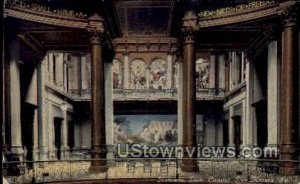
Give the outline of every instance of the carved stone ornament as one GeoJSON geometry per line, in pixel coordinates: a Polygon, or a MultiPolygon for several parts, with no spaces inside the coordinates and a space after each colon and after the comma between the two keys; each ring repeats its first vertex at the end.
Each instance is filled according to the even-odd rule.
{"type": "Polygon", "coordinates": [[[285,27],[294,26],[297,22],[297,20],[299,16],[299,7],[296,5],[294,5],[284,11],[280,13],[282,25],[285,27]]]}
{"type": "Polygon", "coordinates": [[[103,43],[104,33],[94,30],[95,31],[88,30],[90,38],[90,44],[92,45],[99,44],[99,45],[103,43]]]}
{"type": "Polygon", "coordinates": [[[188,11],[183,19],[183,25],[182,30],[184,38],[184,42],[185,44],[190,43],[194,43],[194,37],[195,33],[198,29],[197,28],[197,16],[193,13],[195,12],[190,11],[189,12],[188,11]]]}
{"type": "Polygon", "coordinates": [[[95,44],[101,44],[101,43],[103,40],[105,31],[104,26],[104,22],[103,18],[98,15],[99,14],[95,14],[88,18],[89,22],[89,24],[87,28],[88,33],[89,31],[90,37],[90,42],[92,45],[95,44]]]}

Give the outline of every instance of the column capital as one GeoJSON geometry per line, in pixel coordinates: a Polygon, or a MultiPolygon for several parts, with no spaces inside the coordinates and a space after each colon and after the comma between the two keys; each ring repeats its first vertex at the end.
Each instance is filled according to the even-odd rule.
{"type": "Polygon", "coordinates": [[[188,29],[183,28],[182,33],[183,31],[183,43],[186,44],[193,44],[195,41],[195,31],[192,29],[186,28],[188,29]]]}
{"type": "Polygon", "coordinates": [[[65,110],[66,112],[68,107],[67,103],[63,102],[60,106],[60,109],[65,112],[65,110]]]}
{"type": "Polygon", "coordinates": [[[123,56],[129,56],[130,53],[127,51],[125,51],[121,54],[123,54],[123,56]]]}
{"type": "Polygon", "coordinates": [[[100,31],[93,29],[88,29],[90,40],[90,44],[93,45],[101,45],[99,44],[103,43],[104,33],[100,31]]]}
{"type": "Polygon", "coordinates": [[[197,30],[198,30],[197,25],[197,17],[193,11],[187,11],[183,19],[183,23],[182,30],[184,38],[184,43],[194,43],[194,36],[197,30]]]}
{"type": "Polygon", "coordinates": [[[101,44],[105,31],[104,24],[104,19],[100,16],[98,14],[94,14],[88,18],[88,23],[87,30],[89,34],[90,38],[90,43],[93,45],[97,44],[101,44]]]}
{"type": "Polygon", "coordinates": [[[296,5],[294,5],[290,7],[280,13],[281,22],[283,27],[288,27],[293,26],[297,24],[297,22],[299,15],[299,7],[296,5]]]}

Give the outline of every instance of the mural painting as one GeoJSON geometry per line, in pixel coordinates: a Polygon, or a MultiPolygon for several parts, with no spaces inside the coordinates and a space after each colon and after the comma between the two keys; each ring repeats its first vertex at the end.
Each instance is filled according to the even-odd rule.
{"type": "Polygon", "coordinates": [[[146,88],[146,81],[147,83],[146,76],[146,67],[144,61],[140,60],[136,60],[132,62],[131,67],[131,88],[134,89],[142,89],[146,88]]]}
{"type": "Polygon", "coordinates": [[[165,61],[160,60],[156,60],[152,62],[150,68],[150,88],[155,89],[165,89],[166,87],[166,65],[165,61]]]}
{"type": "Polygon", "coordinates": [[[196,89],[205,89],[209,88],[209,61],[205,59],[201,58],[196,61],[196,89]]]}
{"type": "Polygon", "coordinates": [[[116,89],[120,89],[122,85],[122,68],[121,64],[118,60],[114,60],[113,63],[113,88],[116,89]]]}
{"type": "Polygon", "coordinates": [[[150,146],[163,146],[176,145],[178,137],[177,130],[177,115],[116,115],[114,119],[114,144],[132,144],[136,143],[143,144],[150,146]]]}

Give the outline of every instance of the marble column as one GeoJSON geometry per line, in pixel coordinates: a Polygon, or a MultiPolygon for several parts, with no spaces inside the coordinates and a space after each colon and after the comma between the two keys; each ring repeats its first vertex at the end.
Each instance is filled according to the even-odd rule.
{"type": "Polygon", "coordinates": [[[173,77],[173,57],[171,52],[168,52],[167,57],[167,89],[172,89],[173,77]]]}
{"type": "MultiPolygon", "coordinates": [[[[185,158],[196,157],[196,151],[193,155],[189,155],[186,150],[187,149],[191,150],[197,146],[196,141],[196,117],[195,104],[196,100],[195,81],[195,59],[194,40],[194,36],[192,32],[187,32],[185,36],[183,45],[184,49],[183,60],[183,86],[184,86],[182,95],[183,97],[183,104],[182,108],[183,124],[184,125],[183,132],[183,144],[184,150],[183,155],[185,158]]],[[[188,172],[194,172],[198,170],[197,164],[196,160],[184,159],[183,164],[182,170],[188,172]]]]}
{"type": "Polygon", "coordinates": [[[234,83],[233,78],[233,61],[232,52],[229,52],[229,89],[230,91],[233,87],[233,81],[234,83]]]}
{"type": "Polygon", "coordinates": [[[45,89],[47,70],[46,65],[47,67],[47,57],[46,57],[38,64],[37,69],[37,75],[38,95],[38,130],[39,130],[38,134],[39,144],[38,142],[39,152],[39,159],[42,160],[47,160],[48,158],[48,140],[47,142],[48,134],[47,135],[48,130],[47,109],[46,93],[45,89]]]}
{"type": "MultiPolygon", "coordinates": [[[[112,61],[108,61],[104,63],[104,69],[105,87],[105,120],[106,128],[105,126],[106,132],[106,139],[107,155],[107,159],[112,159],[116,158],[114,156],[115,151],[114,148],[114,137],[113,139],[114,130],[113,103],[113,90],[112,73],[113,63],[112,61]]],[[[110,160],[109,164],[112,164],[113,162],[114,161],[110,160]]]]}
{"type": "MultiPolygon", "coordinates": [[[[106,144],[105,119],[105,92],[104,69],[104,65],[102,53],[102,47],[101,42],[102,32],[94,31],[90,32],[91,36],[90,38],[92,51],[91,54],[91,124],[92,122],[91,131],[91,159],[106,159],[106,147],[105,142],[106,144]]],[[[106,169],[104,160],[94,160],[91,163],[90,171],[104,172],[106,169]]]]}
{"type": "Polygon", "coordinates": [[[225,88],[224,88],[226,92],[229,91],[230,87],[230,81],[229,83],[230,79],[230,62],[224,58],[225,68],[225,76],[224,78],[225,88]]]}
{"type": "Polygon", "coordinates": [[[177,98],[177,119],[178,125],[177,123],[178,129],[178,144],[180,147],[183,143],[183,118],[182,114],[183,108],[183,98],[182,94],[183,88],[183,83],[182,79],[183,73],[183,63],[182,58],[180,58],[177,63],[177,75],[178,81],[177,98]]]}
{"type": "Polygon", "coordinates": [[[229,146],[234,146],[234,119],[233,121],[234,114],[234,110],[233,106],[230,106],[229,111],[228,127],[229,142],[229,146]]]}
{"type": "Polygon", "coordinates": [[[255,130],[254,128],[255,124],[254,117],[254,110],[252,106],[254,93],[253,89],[254,83],[253,77],[254,75],[254,67],[252,62],[247,59],[246,60],[246,119],[245,124],[246,122],[246,128],[244,133],[246,133],[246,139],[245,144],[248,146],[252,146],[256,144],[254,136],[256,128],[255,130]]]}
{"type": "Polygon", "coordinates": [[[38,160],[38,108],[37,110],[38,104],[38,97],[37,74],[37,67],[35,67],[33,73],[28,90],[25,102],[32,105],[33,108],[34,106],[33,123],[33,128],[32,126],[33,132],[33,136],[32,134],[33,141],[33,145],[32,149],[33,153],[33,160],[38,160]]]}
{"type": "Polygon", "coordinates": [[[81,56],[81,80],[82,84],[81,85],[83,90],[88,89],[88,84],[87,75],[89,75],[89,73],[88,73],[86,65],[87,65],[87,59],[86,55],[82,55],[84,56],[81,56]]]}
{"type": "Polygon", "coordinates": [[[247,144],[246,145],[247,141],[247,122],[246,124],[247,118],[247,102],[246,97],[242,102],[242,147],[246,146],[247,144]]]}
{"type": "Polygon", "coordinates": [[[63,72],[64,76],[63,79],[63,88],[64,92],[67,92],[68,90],[68,63],[69,65],[67,58],[67,53],[64,58],[65,58],[63,62],[63,72]]]}
{"type": "Polygon", "coordinates": [[[64,71],[63,62],[64,64],[63,59],[63,53],[57,53],[55,54],[56,60],[55,59],[56,65],[56,74],[55,72],[56,78],[56,85],[59,89],[63,91],[63,77],[64,71]]]}
{"type": "Polygon", "coordinates": [[[60,106],[62,117],[62,149],[61,147],[62,154],[62,158],[66,159],[70,156],[69,155],[68,153],[70,149],[68,145],[68,120],[67,113],[68,105],[66,103],[62,103],[60,106]]]}
{"type": "Polygon", "coordinates": [[[34,112],[33,128],[34,135],[33,136],[33,160],[36,161],[34,160],[39,160],[39,156],[38,141],[38,109],[35,109],[34,112]]]}
{"type": "Polygon", "coordinates": [[[215,81],[216,73],[216,55],[211,55],[210,58],[210,64],[209,79],[209,88],[211,89],[215,89],[216,85],[215,81]]]}
{"type": "Polygon", "coordinates": [[[232,52],[232,89],[234,89],[237,83],[237,71],[236,62],[237,64],[236,57],[236,52],[232,52]]]}
{"type": "Polygon", "coordinates": [[[10,68],[9,74],[10,72],[10,111],[11,117],[10,115],[11,125],[11,153],[16,154],[21,158],[19,159],[23,159],[23,154],[24,152],[22,147],[21,134],[22,133],[21,128],[21,104],[20,83],[20,69],[19,62],[20,51],[19,42],[14,40],[11,44],[10,51],[10,63],[9,70],[10,68]]]}
{"type": "Polygon", "coordinates": [[[225,55],[223,54],[219,55],[218,55],[219,71],[218,70],[219,74],[218,82],[219,84],[219,89],[223,89],[223,90],[225,89],[226,81],[225,82],[226,78],[225,59],[225,55]]]}
{"type": "Polygon", "coordinates": [[[268,83],[267,84],[267,90],[268,96],[267,103],[267,109],[268,117],[267,115],[268,123],[268,146],[273,147],[277,147],[278,144],[279,114],[279,72],[278,68],[279,68],[277,57],[278,57],[277,52],[277,41],[272,41],[268,46],[268,63],[267,72],[268,70],[267,79],[268,83]]]}
{"type": "Polygon", "coordinates": [[[128,52],[124,52],[123,55],[124,57],[123,70],[124,68],[123,73],[123,77],[124,75],[123,82],[123,86],[124,84],[123,88],[125,89],[129,89],[130,87],[129,88],[130,84],[130,80],[129,73],[130,72],[129,67],[129,54],[128,52]]]}
{"type": "Polygon", "coordinates": [[[241,82],[244,82],[245,80],[245,67],[244,69],[245,63],[245,55],[243,51],[241,54],[241,82]]]}
{"type": "Polygon", "coordinates": [[[53,78],[54,80],[53,71],[53,66],[54,58],[53,60],[54,54],[52,53],[48,53],[48,57],[47,55],[48,59],[48,66],[49,70],[48,77],[48,82],[53,85],[53,78]]]}
{"type": "Polygon", "coordinates": [[[147,66],[146,69],[146,89],[150,89],[150,70],[151,70],[150,66],[147,66]]]}
{"type": "MultiPolygon", "coordinates": [[[[296,22],[297,21],[295,16],[297,11],[292,9],[287,11],[284,15],[283,29],[282,60],[281,67],[280,96],[281,114],[280,112],[281,120],[280,122],[281,126],[280,155],[280,159],[287,160],[292,160],[296,159],[297,135],[298,112],[299,106],[298,101],[299,97],[298,88],[299,67],[298,57],[297,53],[299,52],[298,38],[296,22]]],[[[294,175],[296,171],[296,165],[289,163],[283,163],[280,169],[280,173],[288,175],[294,175]]]]}
{"type": "Polygon", "coordinates": [[[48,142],[47,140],[49,151],[49,159],[56,159],[56,151],[57,151],[55,143],[55,138],[54,121],[53,104],[49,101],[48,100],[46,108],[42,109],[47,113],[47,118],[47,119],[44,120],[48,122],[48,142]],[[45,109],[47,109],[47,112],[44,110],[45,109]]]}

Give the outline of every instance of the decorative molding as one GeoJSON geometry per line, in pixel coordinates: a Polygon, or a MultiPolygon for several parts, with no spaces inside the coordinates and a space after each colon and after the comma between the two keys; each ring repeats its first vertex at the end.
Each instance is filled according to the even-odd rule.
{"type": "Polygon", "coordinates": [[[183,36],[184,38],[183,43],[186,44],[191,44],[195,43],[195,31],[188,29],[190,30],[183,30],[183,36]]]}
{"type": "Polygon", "coordinates": [[[131,38],[118,38],[113,40],[113,43],[114,49],[117,53],[120,52],[125,54],[129,54],[131,52],[174,52],[176,51],[178,47],[176,38],[169,38],[165,37],[157,38],[153,38],[137,37],[133,38],[129,37],[131,38]]]}
{"type": "Polygon", "coordinates": [[[296,4],[279,13],[283,27],[288,27],[296,25],[297,21],[299,17],[299,8],[296,4]]]}
{"type": "Polygon", "coordinates": [[[90,38],[90,44],[93,45],[98,45],[103,44],[103,33],[101,32],[88,30],[90,38]]]}
{"type": "Polygon", "coordinates": [[[198,16],[201,20],[201,18],[214,17],[222,16],[241,12],[250,11],[254,9],[260,8],[276,4],[276,1],[272,0],[273,1],[258,1],[250,2],[245,4],[241,4],[236,6],[227,7],[214,10],[209,10],[203,11],[198,13],[198,16]]]}
{"type": "Polygon", "coordinates": [[[5,17],[10,17],[17,18],[21,20],[24,20],[39,23],[50,25],[65,27],[80,29],[86,29],[88,23],[87,19],[83,19],[79,18],[65,16],[35,11],[27,9],[25,9],[17,7],[7,7],[4,11],[5,17]]]}
{"type": "Polygon", "coordinates": [[[86,14],[82,12],[75,12],[74,10],[60,9],[55,9],[51,7],[46,6],[35,3],[33,3],[27,0],[8,0],[3,2],[5,2],[5,7],[8,8],[12,8],[16,7],[16,8],[28,10],[45,14],[50,14],[58,16],[65,16],[70,17],[83,19],[87,18],[87,14],[86,14]]]}
{"type": "Polygon", "coordinates": [[[295,1],[289,0],[278,3],[272,3],[267,5],[261,6],[259,6],[255,8],[245,10],[226,14],[227,15],[211,16],[213,17],[202,18],[198,17],[198,21],[197,25],[198,29],[202,28],[206,28],[215,26],[219,26],[231,24],[235,24],[250,21],[252,21],[267,17],[277,17],[280,12],[284,11],[295,4],[295,1]]]}

